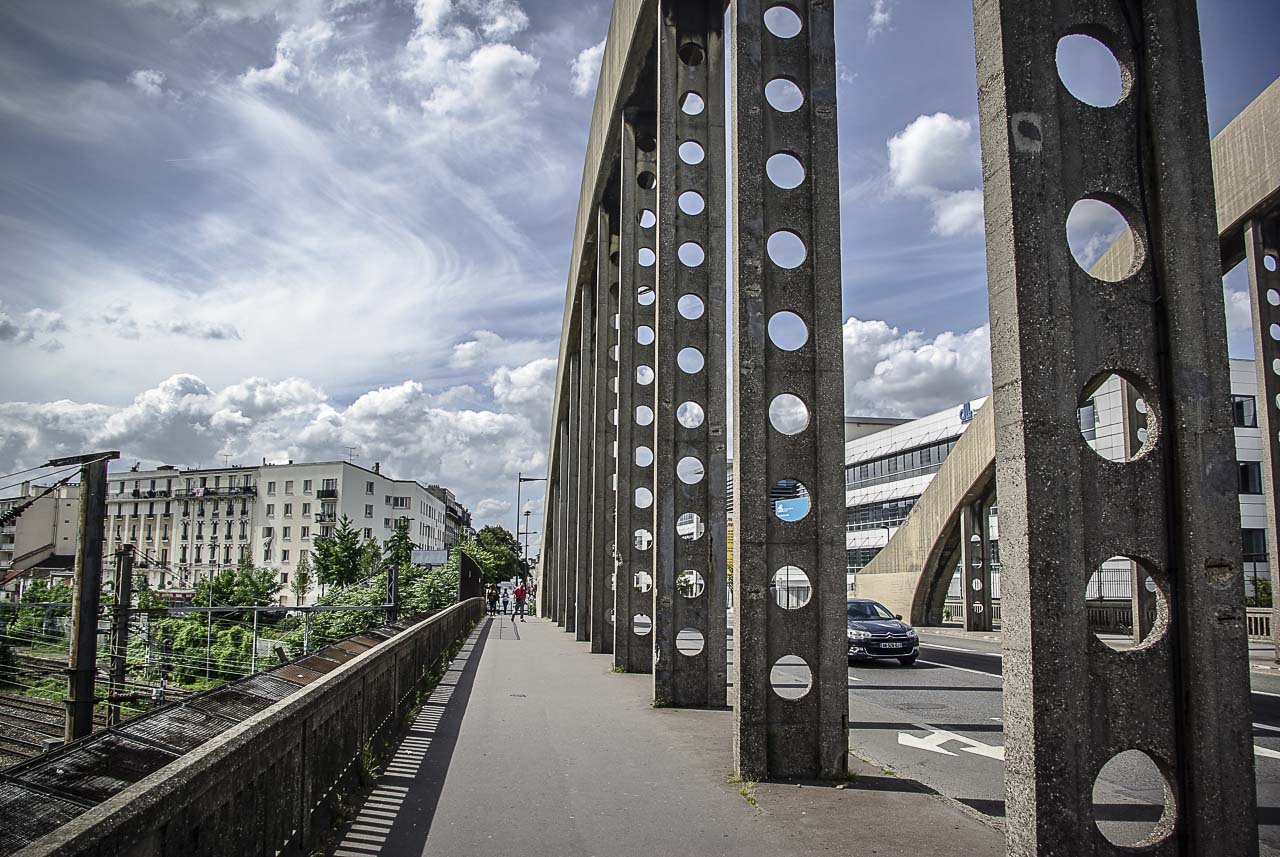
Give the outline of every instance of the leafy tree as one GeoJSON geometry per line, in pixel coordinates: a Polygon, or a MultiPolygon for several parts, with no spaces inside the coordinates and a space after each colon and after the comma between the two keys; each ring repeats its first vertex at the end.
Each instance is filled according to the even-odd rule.
{"type": "MultiPolygon", "coordinates": [[[[200,607],[209,606],[212,591],[212,606],[273,606],[283,585],[279,582],[277,572],[272,569],[259,569],[242,565],[234,570],[228,569],[205,580],[198,581],[194,590],[192,605],[200,607]]],[[[230,617],[252,618],[251,611],[243,614],[226,614],[230,617]]]]}
{"type": "Polygon", "coordinates": [[[290,589],[296,600],[296,606],[301,606],[305,600],[313,585],[313,573],[308,554],[304,551],[299,560],[290,583],[290,589]]]}
{"type": "Polygon", "coordinates": [[[386,544],[384,556],[387,565],[397,567],[402,569],[411,564],[412,558],[412,552],[417,546],[412,540],[409,534],[409,522],[407,518],[402,518],[397,521],[395,529],[391,537],[386,544]]]}
{"type": "Polygon", "coordinates": [[[514,536],[506,529],[497,525],[490,525],[483,528],[476,534],[475,543],[489,555],[489,567],[477,557],[472,555],[486,571],[486,583],[508,580],[514,577],[525,578],[528,573],[528,566],[520,557],[520,546],[514,536]]]}
{"type": "Polygon", "coordinates": [[[383,569],[383,550],[376,537],[372,537],[361,546],[360,561],[360,570],[357,579],[362,580],[368,579],[380,573],[383,569]]]}
{"type": "Polygon", "coordinates": [[[350,519],[343,515],[332,535],[316,537],[313,542],[315,553],[315,569],[320,583],[329,586],[347,586],[360,579],[362,549],[358,531],[353,527],[350,519]]]}

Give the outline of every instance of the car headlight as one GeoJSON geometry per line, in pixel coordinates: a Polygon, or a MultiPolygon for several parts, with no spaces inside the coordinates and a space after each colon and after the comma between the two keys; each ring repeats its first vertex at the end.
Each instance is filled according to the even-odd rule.
{"type": "Polygon", "coordinates": [[[917,638],[918,636],[916,630],[912,628],[907,628],[906,635],[910,638],[917,638]]]}
{"type": "Polygon", "coordinates": [[[866,640],[871,638],[871,633],[863,630],[849,629],[848,632],[848,638],[852,640],[866,640]]]}

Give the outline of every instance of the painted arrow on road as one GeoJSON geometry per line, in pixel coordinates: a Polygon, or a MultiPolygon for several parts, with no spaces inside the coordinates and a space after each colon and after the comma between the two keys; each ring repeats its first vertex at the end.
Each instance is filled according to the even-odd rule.
{"type": "Polygon", "coordinates": [[[931,733],[926,736],[918,737],[906,732],[898,732],[898,743],[904,746],[948,756],[958,755],[943,746],[950,742],[956,742],[962,745],[959,749],[965,752],[1001,761],[1004,761],[1004,748],[1000,746],[991,746],[967,737],[921,724],[915,724],[917,729],[931,733]]]}

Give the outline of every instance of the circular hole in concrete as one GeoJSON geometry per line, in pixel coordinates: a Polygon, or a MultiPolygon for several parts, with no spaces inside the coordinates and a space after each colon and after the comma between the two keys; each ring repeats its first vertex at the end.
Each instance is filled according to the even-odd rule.
{"type": "Polygon", "coordinates": [[[638,264],[642,267],[650,267],[654,265],[656,261],[656,254],[651,248],[643,247],[638,250],[637,257],[638,264]]]}
{"type": "Polygon", "coordinates": [[[1098,772],[1092,791],[1092,808],[1095,824],[1104,837],[1114,845],[1124,847],[1155,844],[1172,834],[1176,815],[1175,800],[1167,778],[1151,756],[1140,750],[1132,749],[1116,754],[1098,772]]]}
{"type": "Polygon", "coordinates": [[[676,413],[677,419],[681,426],[691,429],[697,428],[703,424],[705,417],[705,413],[702,407],[695,402],[687,401],[678,406],[676,413]]]}
{"type": "Polygon", "coordinates": [[[701,653],[705,646],[705,638],[699,630],[692,628],[685,628],[678,632],[676,640],[676,648],[681,655],[692,657],[701,653]]]}
{"type": "Polygon", "coordinates": [[[1101,373],[1083,391],[1077,411],[1081,436],[1093,451],[1106,460],[1118,463],[1131,461],[1143,455],[1153,447],[1159,438],[1158,417],[1149,392],[1137,383],[1135,379],[1111,373],[1101,373]],[[1129,405],[1135,397],[1143,402],[1143,411],[1129,405]],[[1145,434],[1138,436],[1139,430],[1145,430],[1145,434]]]}
{"type": "Polygon", "coordinates": [[[778,348],[788,351],[795,351],[804,345],[808,339],[808,329],[804,321],[795,313],[788,311],[781,311],[771,316],[768,325],[768,332],[771,342],[778,348]]]}
{"type": "Polygon", "coordinates": [[[633,585],[636,590],[641,593],[647,593],[652,590],[653,580],[652,576],[649,572],[641,570],[635,573],[633,579],[633,585]]]}
{"type": "Polygon", "coordinates": [[[1273,323],[1269,325],[1268,331],[1270,338],[1274,341],[1280,341],[1280,324],[1273,323]]]}
{"type": "Polygon", "coordinates": [[[648,229],[653,227],[656,223],[656,217],[653,211],[647,208],[641,210],[638,216],[638,223],[641,228],[648,229]]]}
{"type": "Polygon", "coordinates": [[[638,186],[645,190],[653,190],[656,186],[656,177],[654,173],[646,170],[637,174],[637,182],[638,186]]]}
{"type": "Polygon", "coordinates": [[[692,140],[688,140],[680,144],[678,151],[680,159],[685,163],[691,165],[696,165],[701,163],[705,157],[705,149],[697,142],[692,140]]]}
{"type": "Polygon", "coordinates": [[[1266,293],[1266,301],[1273,306],[1280,306],[1280,292],[1274,289],[1268,289],[1266,293]]]}
{"type": "Polygon", "coordinates": [[[783,434],[790,435],[798,434],[809,427],[809,410],[799,396],[795,396],[790,393],[783,393],[773,398],[769,405],[769,422],[775,430],[783,434]]]}
{"type": "Polygon", "coordinates": [[[806,260],[807,250],[803,241],[796,233],[785,230],[780,230],[769,236],[767,243],[767,250],[770,260],[779,267],[790,270],[797,268],[806,260]]]}
{"type": "Polygon", "coordinates": [[[686,42],[678,49],[678,55],[684,64],[690,66],[698,66],[704,61],[705,53],[701,46],[692,42],[686,42]]]}
{"type": "Polygon", "coordinates": [[[632,623],[632,630],[635,635],[643,637],[649,635],[652,629],[652,621],[646,614],[638,613],[633,616],[632,623]]]}
{"type": "Polygon", "coordinates": [[[657,143],[656,138],[648,134],[637,134],[635,140],[636,148],[645,153],[652,153],[656,148],[657,143]]]}
{"type": "Polygon", "coordinates": [[[653,503],[653,495],[651,490],[645,487],[640,487],[635,489],[634,496],[635,507],[643,509],[650,508],[653,503]]]}
{"type": "Polygon", "coordinates": [[[785,700],[796,700],[804,697],[809,691],[812,685],[812,673],[807,663],[798,655],[783,655],[773,665],[770,672],[770,685],[774,693],[785,700]]]}
{"type": "Polygon", "coordinates": [[[1263,258],[1263,264],[1265,269],[1270,272],[1276,272],[1279,267],[1280,269],[1280,257],[1273,253],[1271,254],[1266,254],[1263,258]]]}
{"type": "Polygon", "coordinates": [[[683,112],[688,115],[697,115],[702,113],[705,108],[705,103],[702,97],[698,93],[690,91],[683,94],[679,101],[680,107],[683,112]]]}
{"type": "Polygon", "coordinates": [[[809,514],[811,506],[810,496],[806,486],[798,480],[792,479],[783,479],[776,482],[770,493],[770,498],[775,516],[784,521],[800,521],[809,514]]]}
{"type": "Polygon", "coordinates": [[[677,252],[678,257],[683,264],[688,267],[693,268],[699,267],[705,261],[705,251],[698,243],[690,241],[680,245],[677,252]]]}
{"type": "Polygon", "coordinates": [[[656,291],[650,286],[645,285],[638,288],[636,299],[639,304],[645,306],[652,305],[656,299],[656,291]]]}
{"type": "Polygon", "coordinates": [[[769,157],[766,163],[766,173],[771,182],[776,186],[782,189],[794,189],[804,182],[805,170],[803,164],[794,156],[788,153],[780,152],[769,157]]]}
{"type": "Polygon", "coordinates": [[[687,598],[696,598],[702,595],[705,589],[705,582],[701,574],[697,570],[688,569],[680,573],[677,577],[675,583],[676,592],[687,598]]]}
{"type": "Polygon", "coordinates": [[[705,202],[701,194],[694,191],[684,191],[677,200],[681,211],[687,215],[694,216],[700,215],[705,209],[705,202]]]}
{"type": "Polygon", "coordinates": [[[634,451],[634,458],[636,466],[641,467],[647,467],[651,465],[653,461],[653,454],[651,449],[646,446],[639,446],[634,451]]]}
{"type": "Polygon", "coordinates": [[[653,539],[650,531],[642,528],[634,531],[633,538],[633,544],[636,550],[646,551],[651,547],[653,539]]]}
{"type": "Polygon", "coordinates": [[[789,39],[799,34],[802,28],[802,22],[796,12],[787,6],[781,5],[775,5],[766,10],[763,17],[765,25],[769,32],[778,38],[789,39]]]}
{"type": "Polygon", "coordinates": [[[636,407],[635,419],[636,423],[641,426],[648,426],[653,422],[654,418],[653,410],[648,406],[642,405],[636,407]]]}
{"type": "Polygon", "coordinates": [[[617,409],[611,409],[609,413],[609,419],[611,424],[617,426],[617,409]]]}
{"type": "Polygon", "coordinates": [[[701,538],[705,532],[705,525],[698,514],[690,512],[686,512],[677,519],[677,534],[682,538],[688,541],[695,541],[701,538]]]}
{"type": "Polygon", "coordinates": [[[765,96],[768,103],[776,110],[783,113],[791,113],[799,109],[804,104],[804,94],[795,83],[784,78],[779,77],[769,81],[765,87],[765,96]]]}
{"type": "Polygon", "coordinates": [[[635,377],[636,383],[645,386],[653,383],[655,375],[654,370],[650,367],[646,365],[639,365],[636,369],[635,377]]]}
{"type": "Polygon", "coordinates": [[[609,352],[610,358],[613,362],[617,362],[618,358],[618,346],[614,345],[609,347],[609,352]]]}
{"type": "Polygon", "coordinates": [[[1060,81],[1072,96],[1083,103],[1102,108],[1115,106],[1125,97],[1127,90],[1126,75],[1110,48],[1094,37],[1082,34],[1071,34],[1059,39],[1056,52],[1056,63],[1060,81]]]}
{"type": "Polygon", "coordinates": [[[773,575],[771,587],[774,591],[774,599],[778,606],[787,609],[796,609],[804,606],[810,601],[812,593],[811,582],[803,570],[796,566],[786,565],[778,569],[773,575]]]}
{"type": "Polygon", "coordinates": [[[701,371],[704,365],[704,359],[702,354],[698,349],[691,347],[686,347],[679,351],[677,357],[677,364],[682,371],[688,374],[695,374],[701,371]]]}
{"type": "MultiPolygon", "coordinates": [[[[609,608],[606,613],[608,624],[613,625],[615,622],[615,618],[614,614],[615,612],[613,608],[609,608]]],[[[611,589],[613,588],[611,585],[611,589]]]]}
{"type": "Polygon", "coordinates": [[[640,325],[636,331],[636,341],[641,345],[647,346],[653,343],[655,338],[655,334],[653,328],[647,325],[640,325]]]}
{"type": "Polygon", "coordinates": [[[692,456],[686,456],[678,460],[676,468],[677,477],[686,484],[698,484],[704,478],[705,468],[700,460],[692,456]]]}
{"type": "Polygon", "coordinates": [[[1089,628],[1102,643],[1115,650],[1126,650],[1149,645],[1162,637],[1168,626],[1168,604],[1164,589],[1148,563],[1126,556],[1112,556],[1094,571],[1086,585],[1084,600],[1089,628]],[[1139,620],[1135,634],[1134,593],[1140,593],[1139,620]]]}
{"type": "Polygon", "coordinates": [[[695,320],[701,317],[705,310],[705,305],[701,298],[696,295],[690,294],[686,294],[681,296],[678,302],[678,311],[683,318],[690,320],[695,320]]]}
{"type": "Polygon", "coordinates": [[[1077,265],[1092,277],[1103,282],[1118,282],[1134,274],[1142,262],[1141,251],[1129,222],[1116,205],[1121,204],[1118,199],[1103,200],[1095,197],[1085,197],[1076,201],[1069,212],[1065,226],[1068,247],[1077,265]]]}

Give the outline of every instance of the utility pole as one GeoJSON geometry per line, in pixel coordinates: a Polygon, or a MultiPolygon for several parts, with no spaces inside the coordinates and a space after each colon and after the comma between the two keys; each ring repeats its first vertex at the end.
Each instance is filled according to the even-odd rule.
{"type": "Polygon", "coordinates": [[[304,615],[304,629],[303,652],[304,655],[308,654],[310,649],[312,617],[312,612],[311,608],[304,608],[306,611],[304,615]]]}
{"type": "MultiPolygon", "coordinates": [[[[206,680],[210,680],[211,650],[212,608],[207,613],[206,656],[206,680]]],[[[210,572],[207,577],[208,585],[208,607],[213,608],[213,576],[210,572]]]]}
{"type": "Polygon", "coordinates": [[[251,651],[251,674],[256,672],[256,651],[258,635],[259,609],[255,606],[253,610],[253,625],[251,651]]]}
{"type": "Polygon", "coordinates": [[[129,629],[129,619],[132,596],[132,580],[135,548],[133,544],[123,544],[117,553],[114,583],[114,605],[110,641],[111,667],[108,700],[108,726],[114,726],[119,722],[121,714],[119,696],[124,693],[129,629]]]}
{"type": "Polygon", "coordinates": [[[387,618],[389,624],[398,621],[399,613],[399,566],[393,563],[387,570],[387,618]]]}
{"type": "Polygon", "coordinates": [[[49,460],[48,467],[61,467],[79,464],[81,473],[80,520],[80,535],[75,564],[75,587],[72,604],[72,629],[68,668],[68,696],[65,702],[67,711],[64,740],[68,743],[91,733],[95,698],[97,627],[103,560],[108,461],[120,458],[118,450],[49,460]]]}

